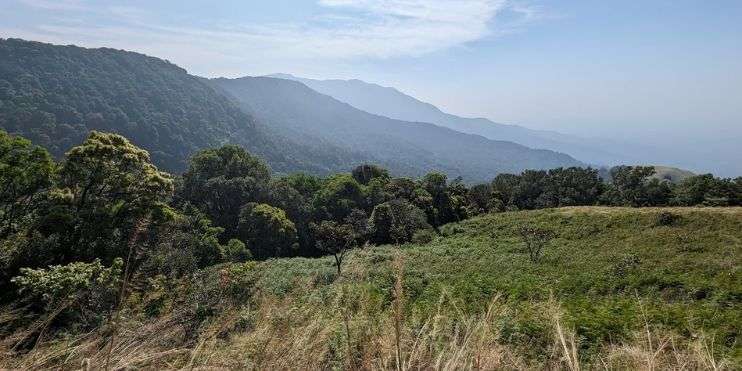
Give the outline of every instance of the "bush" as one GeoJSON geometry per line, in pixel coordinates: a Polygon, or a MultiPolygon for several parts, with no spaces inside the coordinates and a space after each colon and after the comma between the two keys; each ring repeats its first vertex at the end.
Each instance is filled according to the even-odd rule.
{"type": "Polygon", "coordinates": [[[235,239],[231,239],[223,249],[222,253],[225,260],[231,262],[246,262],[252,259],[252,255],[250,251],[242,241],[235,239]]]}
{"type": "Polygon", "coordinates": [[[436,233],[431,229],[423,229],[415,232],[412,237],[412,241],[413,243],[422,245],[431,243],[436,237],[436,233]]]}
{"type": "Polygon", "coordinates": [[[676,223],[680,218],[680,216],[672,213],[668,211],[663,211],[656,215],[655,220],[655,226],[670,226],[676,223]]]}
{"type": "Polygon", "coordinates": [[[64,301],[77,299],[85,294],[98,293],[102,299],[110,295],[114,296],[122,269],[123,263],[122,259],[118,258],[114,262],[112,266],[108,268],[104,267],[98,258],[91,263],[76,262],[66,265],[51,266],[47,269],[37,269],[21,268],[21,275],[13,278],[12,282],[19,286],[19,294],[25,294],[30,298],[36,298],[48,305],[54,305],[64,301]]]}
{"type": "Polygon", "coordinates": [[[12,282],[19,287],[19,294],[25,296],[34,307],[40,307],[45,311],[61,310],[58,315],[61,323],[72,325],[96,325],[102,320],[105,313],[109,313],[116,305],[123,264],[122,258],[116,258],[111,266],[107,268],[97,259],[91,263],[77,262],[66,265],[51,266],[47,269],[33,269],[25,268],[21,269],[21,275],[13,278],[12,282]]]}
{"type": "Polygon", "coordinates": [[[197,326],[206,320],[218,314],[226,308],[233,307],[238,307],[247,303],[251,296],[256,276],[254,272],[257,263],[252,261],[244,263],[229,263],[210,267],[206,269],[197,271],[193,276],[190,282],[190,289],[188,295],[187,305],[183,313],[189,318],[185,321],[190,321],[192,325],[197,326]]]}

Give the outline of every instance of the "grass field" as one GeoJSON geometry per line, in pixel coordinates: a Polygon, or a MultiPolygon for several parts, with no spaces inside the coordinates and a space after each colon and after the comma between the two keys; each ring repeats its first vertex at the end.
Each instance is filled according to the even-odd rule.
{"type": "Polygon", "coordinates": [[[141,284],[128,300],[117,326],[84,333],[69,332],[42,337],[34,351],[20,355],[9,350],[13,339],[3,340],[2,367],[133,367],[158,368],[213,367],[267,369],[429,369],[584,369],[737,369],[742,366],[742,275],[740,269],[742,246],[742,208],[624,208],[576,207],[559,209],[492,214],[441,227],[441,235],[428,244],[369,247],[350,252],[341,277],[337,277],[332,257],[317,259],[294,258],[216,266],[189,279],[173,281],[163,279],[141,284]],[[556,236],[546,247],[542,259],[532,262],[517,231],[523,224],[552,230],[556,236]],[[670,222],[660,220],[659,214],[670,212],[670,222]],[[110,332],[118,333],[110,349],[110,332]]]}

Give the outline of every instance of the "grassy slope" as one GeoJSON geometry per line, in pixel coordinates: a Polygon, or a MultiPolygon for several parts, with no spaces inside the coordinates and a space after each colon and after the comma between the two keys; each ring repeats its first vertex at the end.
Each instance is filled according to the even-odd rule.
{"type": "MultiPolygon", "coordinates": [[[[435,313],[457,313],[462,317],[484,312],[494,296],[509,310],[500,320],[498,330],[500,341],[514,346],[529,359],[540,359],[550,346],[553,323],[548,317],[550,296],[560,303],[567,325],[575,327],[583,357],[588,359],[609,343],[630,343],[650,322],[652,331],[676,334],[681,340],[713,335],[715,355],[740,360],[739,332],[742,326],[742,285],[739,258],[742,247],[742,208],[635,209],[579,207],[550,210],[494,214],[443,227],[444,236],[426,246],[406,245],[401,248],[405,266],[404,273],[407,320],[413,328],[418,328],[435,313]],[[535,224],[557,231],[558,235],[539,264],[531,263],[515,231],[523,223],[535,224]],[[668,210],[682,217],[674,226],[655,226],[656,215],[662,210],[668,210]]],[[[347,290],[363,297],[364,305],[374,307],[356,315],[374,317],[373,312],[389,306],[394,278],[391,259],[398,250],[394,247],[379,247],[352,252],[342,280],[332,283],[332,259],[294,259],[270,261],[257,266],[260,292],[291,302],[293,306],[326,308],[332,314],[339,291],[347,290]]]]}
{"type": "MultiPolygon", "coordinates": [[[[342,277],[336,281],[332,259],[283,259],[214,268],[212,273],[222,281],[215,290],[222,294],[235,286],[251,286],[249,305],[227,305],[200,326],[198,341],[182,343],[182,335],[156,335],[157,342],[131,338],[132,349],[145,348],[156,355],[114,352],[113,358],[118,364],[170,354],[168,366],[201,365],[240,367],[290,367],[302,364],[309,368],[329,366],[395,368],[395,323],[401,323],[401,346],[408,366],[469,367],[569,367],[554,334],[562,327],[568,343],[573,333],[581,364],[597,366],[605,362],[619,368],[647,367],[657,349],[665,349],[657,359],[660,369],[690,361],[691,367],[711,367],[710,360],[726,359],[728,366],[740,365],[739,333],[742,326],[742,277],[739,258],[742,251],[742,208],[641,209],[578,207],[561,209],[493,214],[442,227],[443,236],[427,245],[383,246],[350,252],[342,277]],[[529,261],[515,230],[524,223],[536,224],[559,233],[538,265],[529,261]],[[403,265],[404,315],[395,316],[395,265],[403,265]],[[655,226],[656,214],[665,209],[682,217],[672,226],[655,226]]],[[[146,333],[154,321],[140,316],[133,332],[146,333]]],[[[168,292],[210,290],[196,281],[168,292]]],[[[177,308],[192,302],[174,299],[162,307],[177,308]]],[[[158,327],[157,334],[170,334],[158,327]]]]}

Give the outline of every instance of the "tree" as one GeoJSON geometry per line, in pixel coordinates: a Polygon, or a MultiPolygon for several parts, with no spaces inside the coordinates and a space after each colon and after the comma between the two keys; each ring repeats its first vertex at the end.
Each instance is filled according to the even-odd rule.
{"type": "Polygon", "coordinates": [[[256,202],[260,201],[270,178],[270,168],[260,159],[251,155],[242,148],[234,145],[226,145],[219,148],[200,151],[191,158],[188,171],[183,175],[183,187],[181,197],[186,201],[191,202],[208,215],[215,224],[226,229],[222,237],[225,241],[236,236],[236,231],[241,206],[249,202],[256,202]]]}
{"type": "Polygon", "coordinates": [[[491,183],[493,195],[497,197],[505,207],[514,206],[515,200],[514,192],[520,181],[520,175],[502,173],[496,176],[491,183]]]}
{"type": "Polygon", "coordinates": [[[683,206],[703,205],[716,206],[728,206],[739,205],[742,200],[742,178],[737,178],[737,180],[715,178],[712,174],[703,174],[687,178],[675,187],[674,196],[671,202],[676,205],[683,206]]]}
{"type": "Polygon", "coordinates": [[[354,209],[344,220],[344,224],[349,225],[352,229],[355,235],[355,244],[359,246],[363,244],[368,240],[369,228],[368,224],[369,220],[368,214],[364,211],[359,209],[354,209]]]}
{"type": "Polygon", "coordinates": [[[549,170],[543,188],[543,193],[540,197],[540,207],[555,207],[588,205],[594,205],[598,202],[598,198],[603,190],[603,183],[598,174],[598,170],[587,168],[569,167],[571,168],[558,168],[549,170]]]}
{"type": "Polygon", "coordinates": [[[40,147],[31,145],[31,142],[24,138],[10,135],[0,129],[0,239],[17,230],[23,218],[31,214],[31,208],[41,191],[51,186],[55,165],[48,152],[40,147]]]}
{"type": "Polygon", "coordinates": [[[314,196],[313,203],[316,219],[321,220],[329,220],[342,221],[354,209],[363,208],[364,198],[360,184],[349,174],[338,174],[328,178],[314,196]]]}
{"type": "Polygon", "coordinates": [[[526,246],[527,252],[528,250],[530,260],[534,263],[538,263],[540,260],[544,249],[555,236],[554,232],[536,227],[523,225],[519,228],[518,232],[526,246]]]}
{"type": "Polygon", "coordinates": [[[492,200],[492,189],[490,184],[478,184],[471,187],[468,191],[468,195],[470,214],[475,215],[486,213],[490,211],[493,205],[492,200]]]}
{"type": "Polygon", "coordinates": [[[373,179],[380,178],[389,179],[389,174],[387,170],[378,166],[370,164],[363,164],[353,169],[352,174],[353,178],[359,183],[363,185],[367,185],[373,179]]]}
{"type": "Polygon", "coordinates": [[[125,138],[119,135],[93,131],[82,145],[75,147],[68,152],[59,172],[59,190],[54,193],[59,196],[49,197],[48,212],[41,224],[41,230],[59,233],[66,251],[60,258],[64,260],[89,260],[99,257],[109,264],[114,258],[125,256],[126,243],[141,221],[145,220],[158,210],[167,207],[166,202],[173,194],[173,181],[169,175],[160,171],[152,164],[148,153],[132,144],[125,138]]]}
{"type": "Polygon", "coordinates": [[[296,224],[299,247],[298,253],[303,256],[313,256],[317,255],[313,240],[309,230],[309,226],[312,208],[311,201],[311,194],[306,196],[293,187],[287,178],[279,178],[271,181],[268,186],[267,195],[265,203],[281,209],[285,211],[288,218],[296,224]]]}
{"type": "Polygon", "coordinates": [[[372,241],[377,244],[392,243],[397,244],[410,241],[417,230],[431,228],[427,222],[424,212],[408,202],[404,200],[393,200],[376,206],[373,211],[370,218],[369,225],[372,241]]]}
{"type": "Polygon", "coordinates": [[[639,166],[634,167],[630,166],[618,166],[610,169],[610,174],[611,182],[608,186],[606,191],[601,198],[602,202],[608,204],[618,206],[632,206],[636,207],[648,205],[647,187],[646,186],[651,176],[655,173],[654,167],[650,166],[649,167],[639,166]]]}
{"type": "Polygon", "coordinates": [[[244,242],[251,251],[254,257],[258,259],[266,259],[272,257],[284,256],[297,247],[297,231],[294,223],[288,219],[285,212],[280,209],[266,204],[248,203],[242,207],[239,218],[238,233],[239,238],[244,242]]]}
{"type": "Polygon", "coordinates": [[[311,229],[314,235],[318,249],[322,251],[333,255],[335,259],[338,277],[341,273],[341,267],[346,252],[356,244],[357,235],[352,225],[342,224],[332,221],[322,221],[319,225],[315,224],[311,224],[311,229]]]}

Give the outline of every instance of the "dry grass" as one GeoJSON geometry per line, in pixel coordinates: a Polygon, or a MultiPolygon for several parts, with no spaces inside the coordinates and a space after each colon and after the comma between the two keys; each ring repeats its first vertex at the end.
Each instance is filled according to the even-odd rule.
{"type": "MultiPolygon", "coordinates": [[[[357,302],[347,303],[341,287],[329,308],[265,295],[255,310],[246,307],[227,310],[204,326],[195,341],[188,341],[184,328],[171,317],[144,323],[133,321],[120,324],[118,340],[111,352],[110,369],[266,369],[283,370],[298,369],[434,370],[561,369],[573,371],[582,369],[691,370],[703,369],[716,370],[733,369],[728,362],[713,358],[713,340],[702,336],[692,342],[683,342],[679,337],[657,331],[649,324],[632,342],[607,346],[596,358],[588,361],[581,359],[578,340],[572,330],[564,325],[560,304],[552,298],[544,310],[549,317],[554,339],[550,354],[544,354],[542,360],[529,360],[502,339],[497,324],[510,310],[496,295],[478,315],[465,315],[443,310],[446,294],[441,296],[437,312],[421,320],[398,314],[403,308],[391,307],[381,313],[375,313],[367,295],[356,296],[357,302]],[[244,317],[252,318],[252,325],[238,329],[237,323],[244,317]]],[[[27,353],[16,353],[6,347],[0,357],[0,366],[4,368],[31,369],[102,369],[106,362],[108,338],[102,330],[71,338],[43,341],[27,353]]]]}

